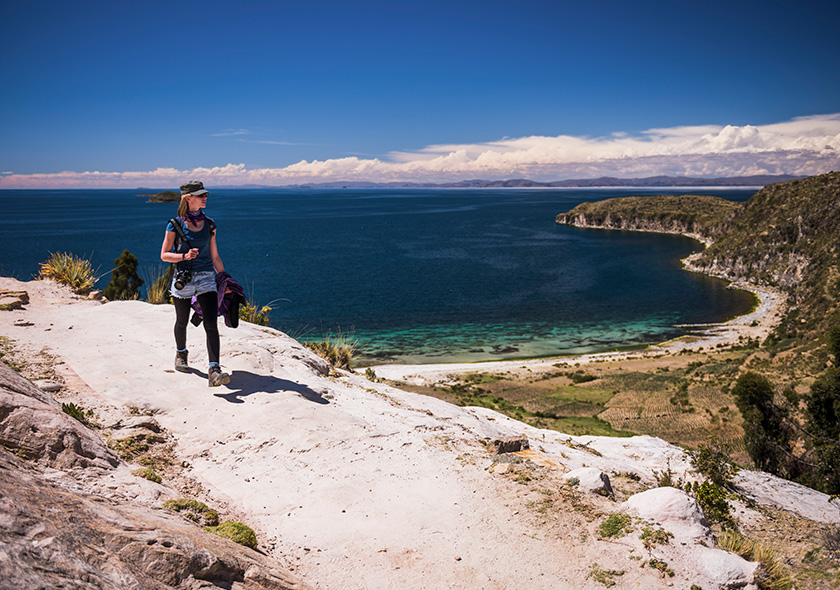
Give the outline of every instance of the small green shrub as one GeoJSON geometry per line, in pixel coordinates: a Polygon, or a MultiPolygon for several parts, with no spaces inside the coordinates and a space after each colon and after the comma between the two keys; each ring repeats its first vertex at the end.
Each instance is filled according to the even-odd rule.
{"type": "Polygon", "coordinates": [[[731,487],[733,478],[737,475],[739,468],[732,463],[730,456],[731,449],[728,444],[722,443],[715,437],[709,437],[706,443],[701,443],[696,450],[690,451],[688,453],[692,467],[707,478],[713,484],[723,487],[731,487]]]}
{"type": "Polygon", "coordinates": [[[205,530],[229,539],[235,542],[253,549],[257,549],[257,540],[255,532],[249,527],[241,523],[230,521],[226,521],[216,526],[206,526],[205,530]]]}
{"type": "Polygon", "coordinates": [[[77,420],[86,426],[90,427],[94,425],[88,420],[88,416],[92,416],[92,410],[85,411],[81,406],[77,406],[76,404],[71,402],[72,403],[62,403],[62,411],[66,414],[77,420]]]}
{"type": "Polygon", "coordinates": [[[623,513],[611,513],[599,526],[598,531],[599,537],[606,538],[620,537],[626,535],[631,529],[631,517],[623,513]]]}
{"type": "Polygon", "coordinates": [[[70,253],[57,252],[51,254],[47,261],[40,263],[40,269],[39,278],[51,278],[60,283],[68,285],[78,294],[88,294],[96,281],[90,261],[77,257],[70,253]]]}
{"type": "Polygon", "coordinates": [[[144,467],[146,468],[141,468],[131,471],[132,475],[145,478],[156,483],[162,483],[162,478],[150,467],[144,467]]]}
{"type": "Polygon", "coordinates": [[[702,510],[705,517],[711,522],[718,523],[725,528],[735,528],[735,524],[731,515],[732,507],[728,501],[727,492],[721,487],[709,482],[705,482],[699,485],[695,482],[691,488],[691,490],[702,510]]]}
{"type": "Polygon", "coordinates": [[[598,377],[590,374],[586,374],[581,371],[576,371],[567,375],[572,381],[573,383],[578,384],[590,382],[598,379],[598,377]]]}
{"type": "Polygon", "coordinates": [[[185,517],[204,526],[219,526],[219,516],[217,511],[210,509],[202,502],[193,499],[181,498],[176,500],[168,500],[163,503],[164,507],[180,513],[185,517]]]}

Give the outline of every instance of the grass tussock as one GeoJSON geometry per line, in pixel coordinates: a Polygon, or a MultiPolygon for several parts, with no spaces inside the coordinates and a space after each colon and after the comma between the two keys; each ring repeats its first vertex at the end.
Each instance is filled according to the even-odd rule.
{"type": "Polygon", "coordinates": [[[720,535],[717,540],[718,547],[736,554],[750,561],[756,561],[761,565],[756,573],[756,584],[760,590],[790,590],[794,587],[792,579],[782,562],[777,550],[772,547],[750,539],[735,531],[727,530],[720,535]]]}
{"type": "Polygon", "coordinates": [[[346,335],[340,333],[336,336],[330,334],[326,335],[323,340],[304,342],[305,346],[326,360],[332,365],[337,368],[348,370],[352,370],[352,362],[358,351],[358,340],[346,335]]]}
{"type": "Polygon", "coordinates": [[[168,304],[170,300],[169,286],[171,277],[170,266],[162,264],[150,269],[144,269],[142,273],[145,284],[148,285],[146,299],[147,302],[155,305],[162,304],[168,304]]]}
{"type": "Polygon", "coordinates": [[[71,253],[57,252],[52,254],[47,261],[40,263],[39,278],[51,278],[60,283],[70,286],[73,291],[79,294],[86,294],[90,292],[97,278],[89,260],[78,257],[71,253]]]}

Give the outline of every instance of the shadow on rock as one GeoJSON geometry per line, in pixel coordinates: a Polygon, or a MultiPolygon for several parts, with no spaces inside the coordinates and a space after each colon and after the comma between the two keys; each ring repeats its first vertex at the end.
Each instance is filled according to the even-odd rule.
{"type": "Polygon", "coordinates": [[[244,371],[237,371],[232,374],[231,384],[227,385],[228,393],[215,393],[214,395],[233,403],[244,403],[242,398],[257,393],[294,392],[312,402],[324,405],[329,404],[328,400],[323,397],[317,392],[304,385],[289,380],[278,378],[273,376],[256,374],[244,371]]]}

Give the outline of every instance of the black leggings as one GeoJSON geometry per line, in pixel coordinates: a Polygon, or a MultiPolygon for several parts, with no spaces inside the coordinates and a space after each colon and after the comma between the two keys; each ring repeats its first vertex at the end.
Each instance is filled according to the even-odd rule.
{"type": "MultiPolygon", "coordinates": [[[[218,363],[220,355],[220,340],[217,326],[218,306],[217,292],[211,291],[197,296],[197,300],[202,312],[204,329],[206,333],[206,342],[208,354],[209,363],[218,363]]],[[[176,343],[178,350],[186,350],[186,330],[191,310],[191,298],[183,298],[173,297],[176,314],[176,321],[174,331],[176,343]]]]}

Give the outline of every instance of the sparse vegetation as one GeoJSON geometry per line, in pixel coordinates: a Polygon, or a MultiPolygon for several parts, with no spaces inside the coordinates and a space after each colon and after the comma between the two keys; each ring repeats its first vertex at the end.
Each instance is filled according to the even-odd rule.
{"type": "Polygon", "coordinates": [[[155,471],[152,467],[144,467],[136,469],[131,472],[133,475],[147,479],[156,483],[161,483],[162,479],[155,471]]]}
{"type": "Polygon", "coordinates": [[[253,549],[257,549],[257,538],[255,532],[248,526],[238,522],[230,521],[226,521],[216,526],[206,526],[205,530],[229,539],[235,542],[253,549]]]}
{"type": "Polygon", "coordinates": [[[651,558],[647,563],[648,567],[658,570],[663,578],[667,576],[672,577],[675,575],[674,572],[668,565],[665,561],[655,558],[651,558]]]}
{"type": "Polygon", "coordinates": [[[629,515],[622,513],[612,513],[598,526],[598,533],[601,538],[611,538],[624,536],[632,530],[632,520],[629,515]]]}
{"type": "Polygon", "coordinates": [[[647,524],[643,529],[639,539],[643,541],[644,547],[649,550],[653,548],[656,545],[669,544],[670,539],[674,537],[673,534],[661,528],[655,528],[647,524]]]}
{"type": "Polygon", "coordinates": [[[5,336],[0,336],[0,361],[4,362],[10,368],[19,373],[25,366],[25,362],[16,358],[14,346],[13,347],[14,340],[11,339],[5,336]]]}
{"type": "Polygon", "coordinates": [[[219,516],[217,511],[208,508],[208,506],[202,502],[193,499],[183,498],[173,500],[167,500],[162,504],[166,508],[180,513],[186,518],[204,526],[219,526],[219,516]]]}
{"type": "Polygon", "coordinates": [[[39,278],[51,278],[60,283],[70,286],[73,291],[79,294],[85,294],[89,293],[96,281],[95,272],[89,260],[80,258],[70,253],[58,252],[50,255],[48,260],[40,264],[39,278]]]}
{"type": "Polygon", "coordinates": [[[592,579],[602,584],[606,587],[611,587],[617,583],[613,578],[624,575],[625,571],[621,570],[616,570],[604,569],[597,563],[593,563],[590,567],[587,577],[592,579]]]}
{"type": "Polygon", "coordinates": [[[666,469],[662,471],[654,470],[653,474],[657,482],[657,487],[672,487],[680,489],[683,489],[684,485],[682,478],[676,478],[676,473],[671,469],[670,457],[666,459],[666,469]]]}

